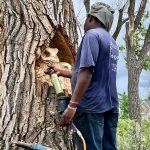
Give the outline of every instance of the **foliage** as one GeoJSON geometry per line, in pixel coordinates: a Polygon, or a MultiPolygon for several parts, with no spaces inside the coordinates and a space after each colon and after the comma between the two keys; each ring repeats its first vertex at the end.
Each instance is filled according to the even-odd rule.
{"type": "Polygon", "coordinates": [[[131,139],[135,133],[135,122],[128,119],[119,119],[119,121],[117,131],[118,148],[120,150],[126,150],[130,149],[133,144],[132,140],[131,139]]]}
{"type": "Polygon", "coordinates": [[[149,13],[150,12],[146,11],[143,16],[141,22],[141,23],[137,29],[134,34],[135,48],[135,52],[137,56],[138,57],[139,57],[140,51],[142,47],[147,31],[146,27],[145,27],[144,23],[149,17],[149,13]]]}
{"type": "Polygon", "coordinates": [[[121,96],[120,99],[119,103],[120,102],[119,104],[120,106],[120,112],[121,110],[120,117],[121,119],[125,119],[129,118],[129,114],[128,103],[128,97],[126,93],[124,93],[119,96],[121,96]]]}
{"type": "MultiPolygon", "coordinates": [[[[139,58],[140,52],[144,43],[144,40],[147,32],[147,28],[145,27],[144,22],[148,19],[150,15],[149,16],[149,11],[146,11],[143,16],[142,21],[141,19],[141,23],[137,29],[134,34],[134,42],[135,44],[134,49],[136,56],[137,60],[139,58]]],[[[144,63],[143,69],[146,70],[150,70],[150,56],[147,56],[144,63]]],[[[126,47],[122,45],[118,45],[120,51],[122,51],[127,50],[124,48],[126,47]]],[[[127,57],[125,57],[126,67],[127,65],[127,57]]],[[[123,39],[125,42],[125,37],[123,39]]]]}
{"type": "Polygon", "coordinates": [[[144,150],[150,150],[150,133],[149,135],[150,127],[150,117],[148,120],[144,120],[142,121],[140,127],[135,121],[128,119],[119,119],[118,127],[117,132],[118,149],[121,150],[139,150],[137,149],[144,150]]]}
{"type": "Polygon", "coordinates": [[[143,68],[145,69],[143,70],[150,70],[150,56],[147,56],[146,60],[145,60],[143,68]]]}
{"type": "Polygon", "coordinates": [[[120,117],[117,130],[117,134],[118,148],[120,150],[150,150],[150,133],[149,135],[150,127],[150,118],[146,120],[142,120],[140,125],[136,122],[134,120],[130,120],[129,118],[128,103],[128,95],[125,93],[121,94],[120,95],[120,117]]]}
{"type": "Polygon", "coordinates": [[[118,45],[118,47],[120,51],[124,51],[125,49],[126,48],[122,45],[118,45]]]}

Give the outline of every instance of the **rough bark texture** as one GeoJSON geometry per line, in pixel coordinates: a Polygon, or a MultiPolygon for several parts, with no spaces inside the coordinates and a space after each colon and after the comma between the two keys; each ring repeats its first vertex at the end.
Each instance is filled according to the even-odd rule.
{"type": "Polygon", "coordinates": [[[139,96],[139,92],[138,88],[139,84],[139,79],[141,71],[140,69],[139,71],[139,67],[136,59],[135,53],[133,49],[135,47],[131,46],[133,47],[128,46],[130,45],[129,42],[130,42],[129,39],[130,38],[129,35],[129,25],[127,22],[126,27],[126,32],[127,30],[126,39],[127,56],[128,68],[128,91],[129,107],[129,114],[131,119],[140,120],[141,116],[140,117],[141,110],[140,112],[139,96]]]}
{"type": "Polygon", "coordinates": [[[126,24],[126,43],[127,53],[128,71],[128,89],[129,107],[129,114],[131,119],[140,120],[141,116],[139,115],[141,114],[139,102],[139,94],[138,90],[139,78],[141,71],[140,69],[139,71],[139,66],[138,66],[136,57],[135,53],[134,42],[134,16],[135,2],[134,0],[132,1],[130,0],[130,5],[128,11],[129,19],[129,23],[126,24]]]}
{"type": "Polygon", "coordinates": [[[34,142],[41,143],[55,149],[71,149],[71,145],[68,139],[68,132],[59,126],[59,117],[56,111],[56,96],[53,89],[50,85],[51,85],[49,76],[45,76],[43,72],[48,63],[56,63],[59,67],[59,62],[55,60],[47,48],[47,47],[54,48],[58,48],[58,58],[60,62],[68,62],[71,66],[74,62],[75,46],[77,42],[77,36],[76,27],[73,8],[71,0],[5,0],[0,0],[0,150],[16,150],[17,148],[10,145],[11,140],[16,140],[33,143],[34,142]]]}
{"type": "Polygon", "coordinates": [[[136,121],[140,122],[141,118],[141,112],[139,95],[139,91],[138,86],[139,88],[139,82],[140,74],[141,74],[145,59],[148,54],[148,53],[150,50],[150,25],[149,25],[142,49],[140,51],[139,56],[136,55],[135,50],[134,33],[135,31],[138,27],[141,21],[146,5],[147,1],[146,0],[142,0],[141,3],[140,7],[136,16],[135,15],[135,0],[130,0],[130,5],[128,11],[129,21],[130,22],[126,23],[126,44],[127,54],[128,72],[128,89],[129,107],[129,114],[131,119],[135,119],[136,121]]]}

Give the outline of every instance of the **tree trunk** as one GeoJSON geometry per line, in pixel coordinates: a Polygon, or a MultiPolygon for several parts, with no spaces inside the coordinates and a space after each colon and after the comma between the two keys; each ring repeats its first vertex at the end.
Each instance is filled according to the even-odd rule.
{"type": "Polygon", "coordinates": [[[141,119],[141,110],[140,106],[139,91],[139,83],[140,73],[141,73],[138,68],[135,67],[137,64],[135,60],[133,60],[130,52],[128,52],[128,91],[129,107],[129,116],[130,118],[135,120],[139,122],[141,119]]]}
{"type": "Polygon", "coordinates": [[[129,29],[129,23],[126,23],[126,43],[127,55],[128,73],[128,91],[129,109],[129,116],[131,119],[135,119],[136,121],[140,121],[141,119],[140,98],[139,100],[139,88],[138,90],[139,84],[139,78],[142,70],[141,66],[136,58],[134,47],[133,40],[133,35],[131,26],[129,29]]]}
{"type": "Polygon", "coordinates": [[[71,0],[20,0],[0,0],[0,150],[16,150],[17,148],[11,145],[11,140],[16,140],[34,143],[34,142],[43,144],[55,149],[71,149],[71,145],[68,141],[68,136],[67,131],[62,129],[59,125],[59,117],[56,111],[56,96],[52,87],[51,86],[50,77],[44,74],[47,64],[52,63],[59,65],[58,61],[53,60],[53,55],[49,52],[55,50],[50,48],[58,48],[58,57],[60,62],[66,62],[72,65],[74,63],[75,47],[77,43],[77,35],[75,19],[72,2],[71,0]]]}
{"type": "Polygon", "coordinates": [[[135,40],[135,33],[136,31],[140,26],[141,21],[144,14],[145,8],[146,8],[147,0],[142,0],[138,11],[137,15],[135,15],[135,7],[136,1],[134,0],[129,0],[129,5],[128,12],[129,22],[126,23],[126,43],[127,55],[128,73],[128,85],[129,111],[129,115],[131,119],[135,119],[136,121],[140,122],[141,118],[141,114],[139,94],[139,88],[138,90],[139,85],[139,81],[140,75],[142,71],[145,60],[148,55],[148,54],[150,47],[150,24],[147,30],[147,32],[144,38],[144,41],[141,42],[142,41],[139,41],[140,45],[143,42],[143,46],[141,45],[143,47],[139,50],[137,47],[135,40]],[[138,55],[136,52],[137,50],[139,53],[138,55]]]}

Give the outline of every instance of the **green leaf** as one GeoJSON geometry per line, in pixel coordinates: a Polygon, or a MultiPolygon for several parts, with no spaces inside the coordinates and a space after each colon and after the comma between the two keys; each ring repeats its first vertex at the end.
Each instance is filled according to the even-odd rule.
{"type": "Polygon", "coordinates": [[[125,49],[126,48],[122,45],[118,45],[118,47],[120,51],[124,51],[125,49]]]}

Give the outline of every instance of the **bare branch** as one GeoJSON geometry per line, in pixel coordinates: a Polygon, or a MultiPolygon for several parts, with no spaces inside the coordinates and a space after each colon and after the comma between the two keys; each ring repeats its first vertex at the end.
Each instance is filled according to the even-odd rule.
{"type": "MultiPolygon", "coordinates": [[[[129,39],[128,35],[129,29],[129,22],[125,22],[127,23],[125,24],[126,30],[125,40],[126,44],[126,49],[129,50],[129,46],[128,48],[129,43],[129,39]]],[[[127,56],[127,58],[128,58],[128,57],[127,56]]]]}
{"type": "Polygon", "coordinates": [[[115,31],[113,35],[113,38],[116,40],[119,34],[123,24],[129,19],[127,19],[123,20],[123,14],[126,9],[127,9],[129,2],[127,1],[123,7],[119,10],[119,16],[117,26],[115,31]]]}
{"type": "Polygon", "coordinates": [[[128,34],[129,42],[129,50],[133,50],[132,49],[134,45],[134,16],[135,4],[135,0],[130,0],[130,5],[128,9],[129,21],[129,30],[128,34]]]}
{"type": "Polygon", "coordinates": [[[77,22],[77,26],[79,30],[79,32],[82,38],[83,36],[81,26],[80,22],[77,22]]]}
{"type": "Polygon", "coordinates": [[[80,15],[82,10],[84,6],[82,7],[81,7],[76,16],[76,21],[78,19],[79,15],[80,15]]]}
{"type": "Polygon", "coordinates": [[[90,0],[84,0],[84,4],[86,9],[87,14],[88,13],[90,9],[90,0]]]}
{"type": "Polygon", "coordinates": [[[135,20],[134,29],[135,31],[138,27],[140,23],[144,13],[146,7],[147,1],[148,0],[142,0],[140,6],[140,7],[137,14],[135,20]]]}
{"type": "Polygon", "coordinates": [[[130,3],[128,11],[130,14],[134,15],[135,5],[135,0],[130,0],[130,3]]]}
{"type": "MultiPolygon", "coordinates": [[[[148,52],[150,52],[150,23],[146,34],[146,35],[142,49],[139,55],[139,61],[142,63],[144,63],[145,57],[146,57],[148,52]]],[[[142,64],[142,66],[143,66],[143,65],[142,64]]]]}
{"type": "Polygon", "coordinates": [[[126,18],[122,21],[122,25],[128,21],[129,19],[130,18],[126,18]]]}
{"type": "Polygon", "coordinates": [[[119,16],[117,26],[115,31],[113,35],[113,38],[116,40],[122,27],[122,23],[123,13],[123,9],[120,9],[119,12],[119,16]]]}

